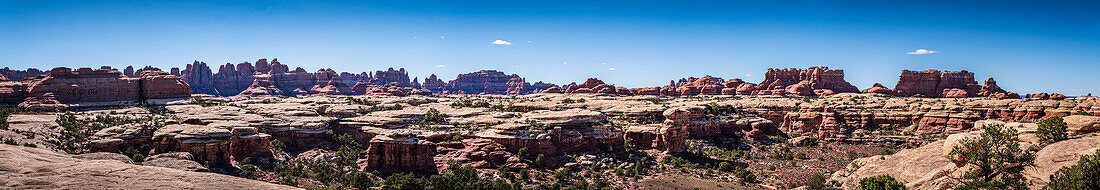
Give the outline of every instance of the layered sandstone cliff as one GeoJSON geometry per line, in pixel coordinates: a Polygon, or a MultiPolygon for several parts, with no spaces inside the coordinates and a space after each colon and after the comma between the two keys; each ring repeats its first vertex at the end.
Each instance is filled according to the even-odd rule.
{"type": "Polygon", "coordinates": [[[23,106],[39,109],[57,109],[119,105],[154,104],[164,104],[159,100],[185,98],[190,97],[190,86],[180,78],[161,71],[146,71],[136,78],[125,77],[120,71],[112,70],[81,68],[75,71],[68,68],[60,67],[50,71],[49,75],[44,75],[26,80],[20,81],[25,90],[18,90],[13,87],[9,87],[16,95],[20,92],[25,93],[26,99],[22,102],[23,106]]]}

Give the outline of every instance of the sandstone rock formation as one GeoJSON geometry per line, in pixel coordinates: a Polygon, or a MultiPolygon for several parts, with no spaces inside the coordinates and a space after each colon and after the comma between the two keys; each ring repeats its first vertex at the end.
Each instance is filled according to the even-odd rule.
{"type": "Polygon", "coordinates": [[[163,104],[162,100],[184,98],[190,97],[190,86],[177,77],[162,71],[146,71],[136,78],[130,78],[123,76],[121,72],[112,70],[93,70],[89,68],[82,68],[75,71],[68,68],[60,67],[51,70],[49,75],[39,76],[22,82],[26,90],[13,90],[13,92],[25,92],[26,98],[22,105],[37,109],[57,109],[119,105],[131,105],[144,103],[155,104],[163,104]]]}
{"type": "MultiPolygon", "coordinates": [[[[961,180],[964,173],[972,168],[961,160],[950,156],[951,149],[963,138],[976,137],[980,132],[954,134],[945,140],[938,141],[913,149],[906,149],[891,155],[881,155],[857,159],[846,168],[833,174],[830,180],[840,182],[843,189],[858,189],[860,179],[867,177],[882,175],[889,175],[901,182],[909,189],[953,189],[961,185],[961,180]]],[[[1059,142],[1042,147],[1035,155],[1035,165],[1024,170],[1024,179],[1031,189],[1039,189],[1049,182],[1049,176],[1063,167],[1073,165],[1080,156],[1094,153],[1100,145],[1100,136],[1085,136],[1059,142]]],[[[1008,123],[1004,125],[1010,127],[1016,126],[1020,132],[1020,141],[1028,141],[1028,131],[1034,131],[1035,124],[1021,126],[1021,123],[1008,123]]],[[[1026,147],[1033,142],[1020,142],[1026,147]]]]}
{"type": "Polygon", "coordinates": [[[440,79],[434,74],[433,74],[426,78],[421,86],[423,88],[433,92],[444,92],[447,88],[447,83],[444,82],[440,79]]]}
{"type": "Polygon", "coordinates": [[[525,82],[524,79],[515,74],[507,75],[502,72],[491,70],[482,70],[477,72],[458,75],[456,79],[449,82],[449,90],[462,91],[468,94],[479,94],[483,93],[488,94],[525,94],[526,88],[530,86],[530,84],[525,82]]]}
{"type": "Polygon", "coordinates": [[[605,84],[604,82],[598,79],[594,78],[590,78],[581,84],[571,85],[563,92],[569,94],[623,94],[628,95],[632,93],[629,90],[619,91],[624,89],[622,88],[618,88],[612,85],[605,84]]]}
{"type": "Polygon", "coordinates": [[[460,91],[469,94],[500,94],[519,95],[523,94],[536,93],[555,86],[555,85],[546,83],[538,82],[534,84],[529,83],[523,78],[515,74],[507,75],[503,72],[492,70],[483,70],[471,73],[461,74],[455,79],[450,81],[443,88],[439,87],[439,80],[433,75],[426,79],[424,83],[424,88],[434,92],[453,91],[460,91]]]}
{"type": "Polygon", "coordinates": [[[0,171],[0,180],[4,181],[4,188],[25,189],[200,189],[213,187],[229,189],[297,189],[292,187],[218,174],[210,173],[184,171],[170,168],[129,164],[114,160],[86,159],[38,148],[21,147],[10,145],[0,144],[0,152],[5,152],[0,158],[0,168],[7,168],[0,171]]]}
{"type": "Polygon", "coordinates": [[[20,81],[26,78],[32,78],[49,73],[42,71],[35,68],[29,68],[26,70],[13,70],[7,67],[2,68],[4,69],[0,69],[0,76],[4,76],[7,80],[14,81],[20,81]]]}
{"type": "Polygon", "coordinates": [[[931,70],[917,71],[903,70],[899,76],[899,80],[895,88],[897,95],[902,96],[925,97],[980,97],[1015,98],[1019,98],[1018,94],[1005,91],[998,86],[993,78],[988,78],[984,85],[980,85],[975,81],[974,74],[966,70],[958,71],[945,71],[931,70]]]}

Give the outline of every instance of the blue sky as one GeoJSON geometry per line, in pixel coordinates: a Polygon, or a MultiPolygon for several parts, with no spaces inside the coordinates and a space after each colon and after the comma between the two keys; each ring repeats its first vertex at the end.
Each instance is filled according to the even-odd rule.
{"type": "Polygon", "coordinates": [[[1100,4],[1086,1],[887,1],[598,1],[340,1],[320,2],[270,1],[0,1],[0,67],[27,68],[126,66],[182,67],[196,59],[213,65],[271,58],[312,71],[322,68],[353,72],[405,67],[413,77],[424,77],[433,73],[448,81],[458,74],[484,69],[494,69],[527,77],[528,82],[543,81],[561,84],[597,77],[611,84],[629,87],[657,86],[682,77],[708,75],[759,82],[767,68],[827,66],[846,70],[847,80],[862,89],[878,82],[892,88],[901,69],[968,70],[977,73],[978,82],[994,76],[1002,87],[1019,93],[1054,92],[1077,96],[1100,91],[1100,4]],[[921,55],[906,54],[921,48],[938,52],[921,55]],[[496,40],[508,41],[511,45],[492,44],[496,40]]]}

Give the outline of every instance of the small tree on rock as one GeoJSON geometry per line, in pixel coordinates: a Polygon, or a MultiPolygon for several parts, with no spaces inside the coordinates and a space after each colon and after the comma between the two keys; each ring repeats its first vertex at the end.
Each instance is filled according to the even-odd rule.
{"type": "Polygon", "coordinates": [[[1068,167],[1064,167],[1059,170],[1050,176],[1051,182],[1043,189],[1052,190],[1075,190],[1100,189],[1100,150],[1098,152],[1092,155],[1088,155],[1082,156],[1075,166],[1068,167]]]}
{"type": "Polygon", "coordinates": [[[878,176],[868,177],[860,180],[860,186],[862,190],[906,190],[905,186],[892,177],[888,175],[880,175],[878,176]]]}
{"type": "Polygon", "coordinates": [[[954,146],[951,155],[964,159],[966,164],[973,165],[975,168],[965,173],[962,186],[958,188],[963,190],[972,189],[1026,189],[1028,185],[1024,182],[1022,172],[1025,167],[1034,165],[1034,150],[1028,149],[1022,149],[1017,137],[1017,133],[1014,128],[1001,125],[991,125],[983,127],[983,133],[978,137],[963,139],[958,145],[954,146]]]}
{"type": "Polygon", "coordinates": [[[1038,126],[1036,134],[1040,139],[1041,143],[1045,145],[1050,144],[1067,139],[1067,125],[1061,117],[1051,117],[1042,120],[1038,122],[1038,126]]]}

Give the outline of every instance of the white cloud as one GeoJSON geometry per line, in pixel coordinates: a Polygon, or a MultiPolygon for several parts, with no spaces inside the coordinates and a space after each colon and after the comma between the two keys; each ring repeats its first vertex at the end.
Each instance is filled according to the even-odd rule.
{"type": "Polygon", "coordinates": [[[750,74],[747,74],[744,76],[748,77],[752,77],[754,75],[750,74]]]}
{"type": "Polygon", "coordinates": [[[912,52],[908,52],[905,54],[914,55],[920,55],[931,54],[938,53],[938,51],[922,49],[918,49],[912,52]]]}
{"type": "Polygon", "coordinates": [[[512,45],[512,43],[507,41],[501,40],[494,40],[496,41],[492,41],[491,44],[500,45],[512,45]]]}
{"type": "Polygon", "coordinates": [[[444,36],[440,36],[440,39],[446,39],[446,37],[444,36]]]}
{"type": "Polygon", "coordinates": [[[613,68],[610,68],[608,69],[613,71],[617,69],[615,68],[611,67],[613,68]]]}
{"type": "Polygon", "coordinates": [[[440,68],[445,67],[445,65],[441,65],[443,64],[435,66],[436,68],[440,68]]]}
{"type": "Polygon", "coordinates": [[[563,62],[562,64],[567,64],[567,62],[563,62]]]}
{"type": "Polygon", "coordinates": [[[600,63],[603,65],[604,65],[608,64],[605,62],[600,63]]]}

